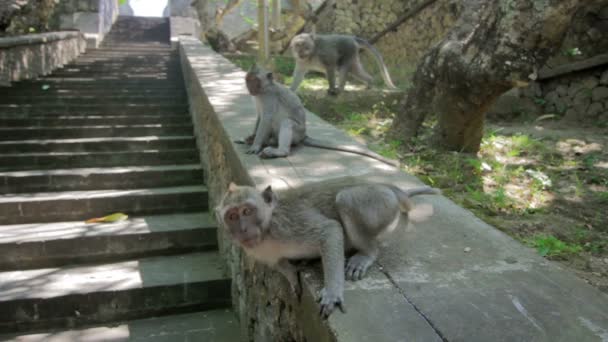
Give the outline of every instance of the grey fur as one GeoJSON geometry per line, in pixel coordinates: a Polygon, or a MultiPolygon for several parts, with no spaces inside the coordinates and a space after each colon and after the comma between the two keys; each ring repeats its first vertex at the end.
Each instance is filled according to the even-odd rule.
{"type": "Polygon", "coordinates": [[[360,280],[376,259],[378,252],[378,239],[395,229],[400,219],[408,219],[400,214],[411,209],[410,196],[439,193],[436,189],[425,187],[403,190],[389,184],[373,183],[358,177],[344,177],[319,182],[269,195],[270,187],[262,194],[251,187],[231,185],[217,209],[218,217],[225,218],[226,214],[245,204],[254,203],[258,208],[255,222],[260,222],[255,228],[250,224],[251,220],[243,216],[239,222],[222,220],[223,225],[229,232],[234,240],[240,243],[248,255],[280,271],[286,277],[295,293],[299,295],[301,291],[296,269],[288,260],[321,257],[323,269],[324,285],[320,298],[321,314],[326,319],[337,307],[344,312],[343,301],[344,280],[360,280]],[[355,252],[345,265],[345,253],[348,249],[355,252]],[[251,230],[257,230],[256,243],[251,243],[251,230]],[[243,245],[242,241],[247,241],[247,246],[243,245]]]}
{"type": "Polygon", "coordinates": [[[248,73],[248,80],[255,75],[259,92],[254,91],[257,118],[253,134],[243,140],[235,141],[239,143],[251,144],[246,153],[257,154],[262,158],[286,157],[290,154],[292,145],[302,144],[307,146],[358,154],[378,160],[393,166],[398,166],[399,162],[384,157],[374,152],[355,145],[340,145],[327,141],[311,138],[306,135],[306,110],[297,95],[281,84],[273,81],[271,73],[255,65],[248,73]]]}
{"type": "Polygon", "coordinates": [[[344,90],[348,74],[366,83],[369,88],[373,79],[362,66],[359,55],[359,49],[364,48],[370,51],[373,55],[380,68],[384,82],[390,88],[396,88],[391,79],[381,55],[369,42],[361,38],[348,35],[316,35],[304,33],[292,38],[291,45],[292,52],[296,61],[292,84],[290,89],[294,91],[299,87],[307,72],[312,70],[325,73],[329,84],[328,94],[333,95],[344,90]],[[338,75],[338,87],[336,90],[336,71],[338,75]]]}

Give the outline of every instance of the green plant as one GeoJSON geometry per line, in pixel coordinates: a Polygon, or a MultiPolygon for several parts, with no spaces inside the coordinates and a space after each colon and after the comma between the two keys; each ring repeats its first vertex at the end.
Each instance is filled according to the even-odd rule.
{"type": "Polygon", "coordinates": [[[566,242],[562,241],[551,235],[542,234],[538,234],[533,237],[528,243],[537,249],[538,253],[542,256],[551,257],[563,257],[574,254],[577,254],[582,251],[582,247],[578,245],[570,244],[566,242]]]}

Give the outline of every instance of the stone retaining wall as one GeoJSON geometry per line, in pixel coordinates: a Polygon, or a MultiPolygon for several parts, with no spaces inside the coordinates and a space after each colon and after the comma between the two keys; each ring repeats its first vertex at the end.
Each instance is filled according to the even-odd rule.
{"type": "Polygon", "coordinates": [[[59,7],[56,11],[55,16],[58,23],[57,24],[60,29],[76,29],[84,33],[89,48],[97,48],[117,18],[119,11],[118,0],[68,0],[66,1],[61,1],[59,7]]]}
{"type": "MultiPolygon", "coordinates": [[[[227,271],[232,278],[233,305],[240,319],[241,331],[246,341],[342,341],[346,342],[423,341],[586,341],[601,340],[608,322],[608,297],[573,275],[541,257],[535,252],[478,219],[443,196],[421,196],[414,199],[416,203],[431,204],[435,209],[431,218],[413,226],[401,225],[381,249],[379,258],[362,281],[345,283],[345,305],[347,313],[336,312],[326,321],[319,320],[317,299],[322,284],[318,262],[303,268],[301,275],[304,293],[301,303],[294,298],[285,279],[277,272],[251,260],[232,244],[220,226],[218,236],[227,271]]],[[[421,185],[419,180],[384,164],[358,155],[304,147],[295,148],[288,158],[261,160],[257,156],[245,154],[246,147],[232,142],[250,134],[255,123],[254,106],[244,84],[244,72],[194,38],[181,36],[179,40],[182,65],[201,158],[204,165],[211,206],[215,206],[230,182],[254,185],[260,190],[269,185],[278,190],[340,176],[355,175],[405,188],[421,185]]],[[[309,112],[307,117],[308,135],[329,140],[341,144],[356,144],[346,135],[309,112]]]]}
{"type": "Polygon", "coordinates": [[[10,86],[10,82],[33,78],[51,73],[55,68],[60,67],[76,58],[80,53],[84,52],[86,45],[84,37],[81,33],[72,31],[70,32],[55,32],[5,38],[0,38],[0,86],[10,86]]]}
{"type": "Polygon", "coordinates": [[[542,113],[551,114],[557,114],[565,120],[574,122],[578,121],[582,122],[586,122],[594,125],[601,121],[608,125],[608,65],[605,66],[566,75],[545,81],[528,88],[522,91],[522,97],[536,100],[537,103],[542,106],[542,113]]]}

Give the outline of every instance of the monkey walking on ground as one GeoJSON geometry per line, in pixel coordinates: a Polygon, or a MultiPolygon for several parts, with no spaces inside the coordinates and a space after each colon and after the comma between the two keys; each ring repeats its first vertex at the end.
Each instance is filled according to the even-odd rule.
{"type": "Polygon", "coordinates": [[[336,95],[344,90],[348,74],[366,83],[370,88],[373,79],[362,66],[359,55],[359,49],[362,47],[370,51],[373,55],[380,68],[382,77],[386,85],[390,88],[396,88],[391,79],[386,66],[380,53],[367,41],[359,37],[347,35],[316,35],[305,33],[294,36],[290,44],[296,63],[290,90],[296,91],[308,71],[312,70],[325,73],[329,84],[328,95],[336,95]],[[338,87],[336,90],[336,71],[338,78],[338,87]]]}
{"type": "Polygon", "coordinates": [[[319,182],[275,194],[269,185],[262,193],[252,187],[231,184],[215,211],[218,219],[234,241],[241,245],[248,255],[259,261],[275,268],[287,278],[295,294],[299,297],[301,288],[296,268],[289,260],[321,257],[324,281],[320,301],[322,317],[327,318],[336,307],[344,312],[343,300],[344,280],[360,280],[378,256],[379,236],[383,238],[397,227],[403,213],[407,214],[413,207],[410,198],[417,195],[439,193],[438,189],[423,187],[403,190],[393,185],[369,182],[357,177],[344,177],[319,182]],[[355,254],[345,263],[345,251],[354,250],[355,254]]]}
{"type": "Polygon", "coordinates": [[[306,136],[306,110],[298,96],[280,83],[274,82],[272,73],[255,65],[246,74],[246,83],[249,93],[254,96],[257,116],[254,133],[243,140],[235,141],[239,143],[251,145],[246,153],[257,154],[262,158],[287,157],[290,153],[292,145],[302,144],[307,146],[359,154],[378,160],[393,166],[399,166],[398,161],[388,159],[374,152],[355,145],[339,145],[306,136]]]}

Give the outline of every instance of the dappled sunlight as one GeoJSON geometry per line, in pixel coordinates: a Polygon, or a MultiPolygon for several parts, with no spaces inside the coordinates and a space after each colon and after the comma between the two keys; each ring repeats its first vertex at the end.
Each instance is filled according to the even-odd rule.
{"type": "Polygon", "coordinates": [[[90,237],[110,235],[131,234],[140,234],[150,232],[149,227],[143,219],[137,218],[119,222],[111,223],[101,223],[87,224],[82,221],[70,222],[63,222],[43,224],[33,224],[5,225],[0,232],[0,243],[20,243],[60,239],[71,239],[81,237],[90,237]]]}
{"type": "Polygon", "coordinates": [[[142,279],[138,270],[139,264],[136,260],[122,263],[100,265],[84,267],[43,269],[9,272],[3,273],[3,280],[0,286],[0,300],[9,300],[29,298],[46,298],[81,293],[83,289],[90,291],[118,291],[142,286],[142,279]]]}

